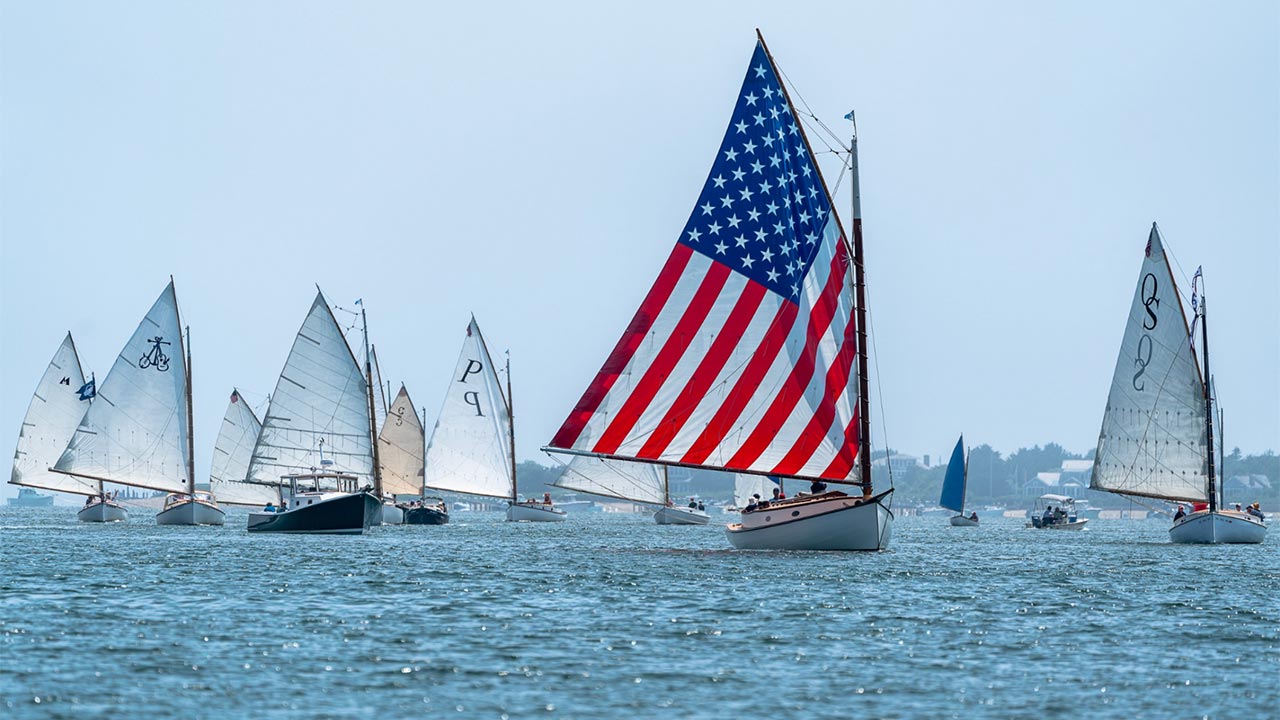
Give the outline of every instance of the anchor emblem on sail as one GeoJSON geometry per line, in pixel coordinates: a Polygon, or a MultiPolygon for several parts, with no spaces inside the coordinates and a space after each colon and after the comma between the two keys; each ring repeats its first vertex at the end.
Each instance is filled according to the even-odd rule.
{"type": "Polygon", "coordinates": [[[143,354],[139,360],[139,367],[143,369],[154,366],[159,372],[166,372],[169,368],[169,364],[170,358],[163,351],[162,346],[169,345],[172,343],[163,340],[162,336],[157,336],[146,341],[152,345],[151,350],[143,354]]]}

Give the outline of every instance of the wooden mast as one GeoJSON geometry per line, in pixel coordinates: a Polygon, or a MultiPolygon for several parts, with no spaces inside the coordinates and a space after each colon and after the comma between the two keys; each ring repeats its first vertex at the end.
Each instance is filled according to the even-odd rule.
{"type": "Polygon", "coordinates": [[[367,399],[369,411],[369,429],[371,441],[373,468],[374,491],[381,503],[382,497],[382,484],[378,445],[378,438],[374,405],[372,364],[367,323],[367,314],[361,301],[361,316],[363,328],[366,361],[367,399]]]}
{"type": "Polygon", "coordinates": [[[663,480],[664,486],[664,507],[672,504],[670,499],[669,486],[668,469],[666,465],[662,465],[663,480]]]}
{"type": "Polygon", "coordinates": [[[186,381],[185,385],[187,412],[187,423],[188,469],[189,478],[188,483],[189,494],[194,501],[195,494],[194,439],[192,396],[192,381],[190,335],[190,328],[186,326],[186,381]]]}
{"type": "Polygon", "coordinates": [[[509,349],[506,354],[507,396],[509,427],[509,445],[512,499],[513,505],[518,503],[518,495],[516,465],[514,435],[514,404],[512,390],[509,349]]]}
{"type": "Polygon", "coordinates": [[[1207,307],[1203,293],[1200,298],[1200,315],[1202,335],[1202,350],[1204,357],[1204,396],[1206,415],[1208,490],[1209,511],[1213,512],[1217,510],[1217,494],[1215,488],[1214,440],[1211,383],[1211,377],[1209,362],[1209,349],[1207,323],[1207,307]]]}

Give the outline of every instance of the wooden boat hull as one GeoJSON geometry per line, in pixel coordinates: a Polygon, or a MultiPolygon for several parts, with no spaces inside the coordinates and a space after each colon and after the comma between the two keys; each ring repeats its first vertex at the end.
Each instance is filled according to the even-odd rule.
{"type": "Polygon", "coordinates": [[[954,516],[949,519],[952,527],[978,527],[979,522],[968,517],[964,516],[954,516]]]}
{"type": "Polygon", "coordinates": [[[404,524],[413,525],[439,525],[448,524],[449,520],[449,515],[447,511],[442,509],[426,507],[418,507],[414,508],[410,508],[404,511],[404,524]]]}
{"type": "Polygon", "coordinates": [[[376,523],[381,502],[368,492],[344,494],[278,513],[257,511],[250,513],[247,530],[252,533],[338,534],[362,534],[376,523]]]}
{"type": "Polygon", "coordinates": [[[522,503],[510,505],[507,510],[507,520],[511,522],[561,522],[565,520],[566,512],[552,506],[539,503],[535,504],[522,503]]]}
{"type": "Polygon", "coordinates": [[[96,502],[91,505],[83,507],[77,512],[77,519],[81,522],[103,523],[110,522],[128,522],[128,511],[122,506],[113,502],[96,502]]]}
{"type": "Polygon", "coordinates": [[[868,499],[833,492],[811,498],[799,498],[743,515],[743,522],[727,526],[726,530],[729,541],[735,548],[754,550],[877,551],[888,547],[892,534],[893,512],[885,505],[891,490],[868,499]]]}
{"type": "Polygon", "coordinates": [[[1264,542],[1267,529],[1262,520],[1241,512],[1203,510],[1189,514],[1175,522],[1169,531],[1171,541],[1180,544],[1255,544],[1264,542]]]}
{"type": "Polygon", "coordinates": [[[710,523],[710,517],[708,513],[693,508],[683,507],[663,507],[655,512],[654,517],[656,523],[662,525],[706,525],[710,523]]]}
{"type": "Polygon", "coordinates": [[[225,512],[218,506],[202,501],[188,498],[169,507],[156,515],[155,520],[157,525],[176,526],[185,526],[202,525],[221,526],[225,524],[225,512]]]}

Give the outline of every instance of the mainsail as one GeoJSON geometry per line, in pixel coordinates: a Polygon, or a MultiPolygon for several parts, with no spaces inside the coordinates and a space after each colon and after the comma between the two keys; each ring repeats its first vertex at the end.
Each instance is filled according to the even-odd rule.
{"type": "Polygon", "coordinates": [[[963,436],[961,435],[954,449],[946,470],[939,505],[944,508],[959,512],[963,510],[965,497],[967,477],[963,446],[963,436]]]}
{"type": "Polygon", "coordinates": [[[85,381],[72,336],[68,333],[51,360],[34,393],[22,423],[9,482],[13,484],[79,494],[97,494],[98,482],[48,471],[62,454],[89,406],[89,401],[81,400],[79,392],[85,381]]]}
{"type": "Polygon", "coordinates": [[[728,128],[697,203],[657,279],[607,360],[552,440],[548,449],[613,458],[858,483],[859,417],[855,410],[859,396],[852,263],[844,236],[803,130],[762,42],[757,45],[728,128]]]}
{"type": "Polygon", "coordinates": [[[630,462],[578,455],[573,456],[553,485],[564,489],[618,499],[650,504],[663,505],[667,499],[667,490],[663,469],[654,464],[630,462]]]}
{"type": "Polygon", "coordinates": [[[54,467],[55,472],[138,487],[173,492],[187,492],[190,467],[188,373],[174,286],[172,280],[155,302],[117,358],[105,380],[98,386],[95,398],[54,467]]]}
{"type": "Polygon", "coordinates": [[[210,474],[211,489],[217,499],[223,503],[259,506],[269,502],[279,502],[278,489],[244,482],[256,440],[261,428],[261,423],[247,401],[233,389],[214,448],[210,474]]]}
{"type": "Polygon", "coordinates": [[[1203,381],[1172,272],[1157,227],[1153,224],[1122,342],[1102,424],[1090,487],[1121,494],[1187,501],[1208,501],[1206,414],[1203,381]]]}
{"type": "Polygon", "coordinates": [[[250,461],[246,476],[248,482],[278,485],[282,476],[312,472],[320,469],[356,475],[364,482],[372,482],[373,465],[367,381],[322,293],[318,292],[304,323],[299,331],[271,398],[250,461]]]}
{"type": "Polygon", "coordinates": [[[476,321],[471,319],[455,371],[450,379],[442,408],[438,416],[426,451],[424,486],[433,489],[501,498],[513,498],[515,492],[511,453],[511,421],[509,407],[491,358],[476,321]]]}
{"type": "Polygon", "coordinates": [[[402,385],[391,407],[379,436],[382,485],[384,492],[390,494],[416,494],[420,492],[423,480],[424,430],[405,387],[402,385]]]}

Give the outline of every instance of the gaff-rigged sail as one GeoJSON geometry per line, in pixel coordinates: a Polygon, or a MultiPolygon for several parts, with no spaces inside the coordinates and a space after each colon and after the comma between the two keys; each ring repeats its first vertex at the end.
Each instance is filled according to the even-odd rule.
{"type": "Polygon", "coordinates": [[[1175,500],[1208,501],[1206,414],[1203,379],[1190,340],[1190,333],[1169,263],[1157,228],[1153,223],[1122,342],[1102,424],[1090,487],[1116,493],[1175,500]]]}
{"type": "Polygon", "coordinates": [[[210,475],[211,489],[218,501],[224,503],[257,506],[280,500],[277,488],[245,482],[255,443],[261,428],[261,423],[247,401],[233,389],[213,451],[210,475]]]}
{"type": "Polygon", "coordinates": [[[291,350],[271,398],[249,465],[246,481],[278,485],[282,476],[323,470],[356,475],[362,483],[372,483],[373,465],[367,381],[322,293],[318,292],[291,350]]]}
{"type": "Polygon", "coordinates": [[[35,390],[21,427],[10,479],[10,484],[89,495],[98,493],[98,482],[73,476],[50,472],[49,468],[58,461],[89,406],[89,401],[80,399],[79,391],[85,381],[72,336],[68,333],[55,353],[35,390]]]}
{"type": "Polygon", "coordinates": [[[511,453],[511,422],[508,403],[477,323],[472,317],[455,370],[449,381],[443,405],[435,423],[426,452],[424,485],[429,488],[490,497],[511,498],[514,493],[511,453]]]}
{"type": "Polygon", "coordinates": [[[379,460],[382,466],[381,475],[384,492],[394,495],[419,493],[423,483],[424,430],[405,387],[402,385],[387,414],[379,436],[379,460]]]}
{"type": "Polygon", "coordinates": [[[631,462],[579,455],[573,456],[553,485],[559,488],[600,496],[649,504],[664,505],[667,499],[666,488],[662,469],[653,464],[631,462]]]}
{"type": "Polygon", "coordinates": [[[857,482],[859,442],[857,356],[851,264],[847,246],[810,148],[762,42],[756,47],[729,126],[698,201],[663,269],[614,349],[550,443],[549,449],[615,458],[806,478],[857,482]]]}
{"type": "Polygon", "coordinates": [[[187,368],[174,285],[171,281],[150,309],[117,358],[105,380],[97,388],[96,396],[54,468],[58,472],[114,483],[171,492],[185,492],[188,488],[190,456],[188,419],[187,368]]]}
{"type": "Polygon", "coordinates": [[[949,461],[944,479],[939,505],[944,508],[957,512],[963,511],[966,490],[966,482],[967,478],[963,446],[963,436],[961,435],[957,442],[949,461]]]}

